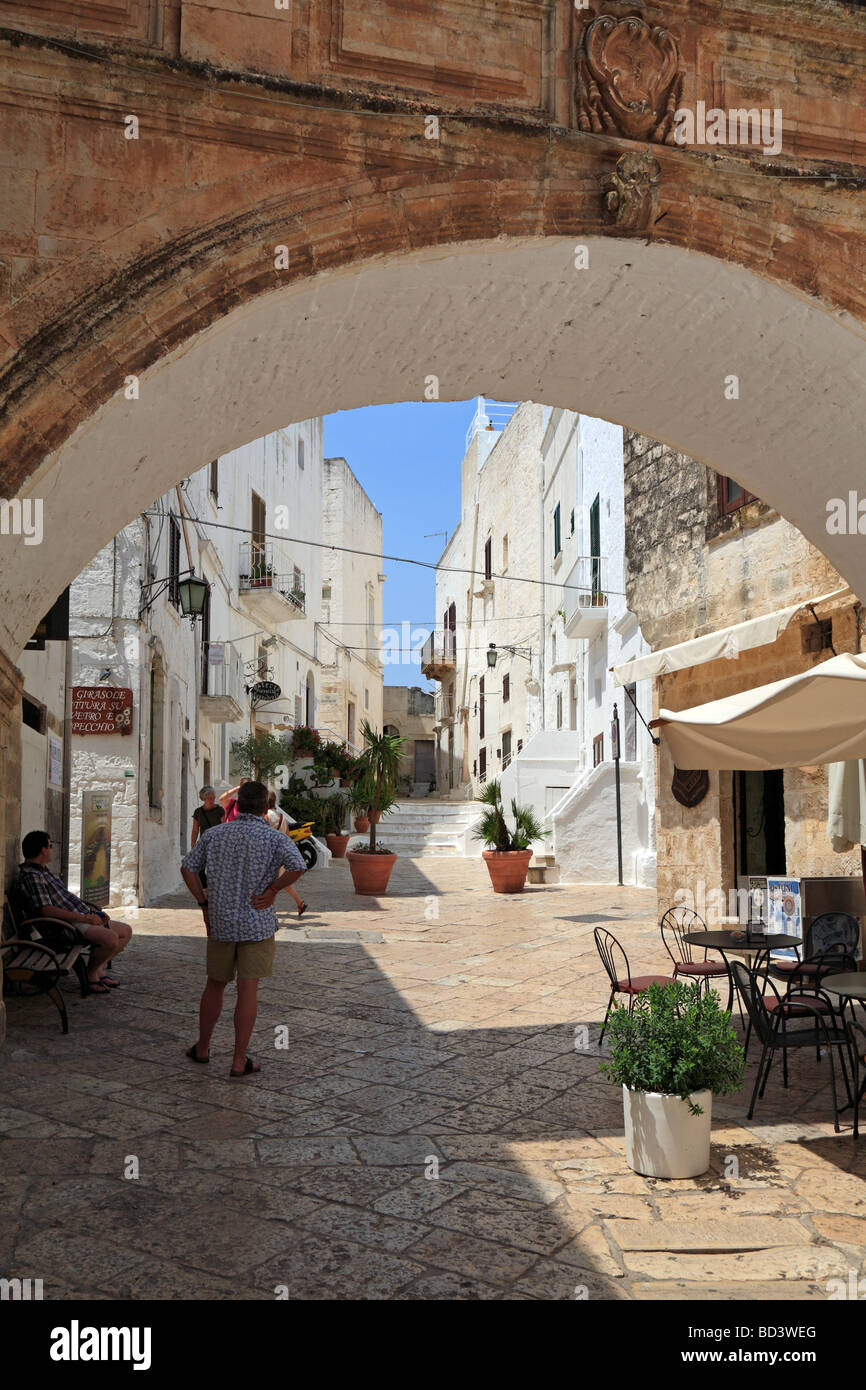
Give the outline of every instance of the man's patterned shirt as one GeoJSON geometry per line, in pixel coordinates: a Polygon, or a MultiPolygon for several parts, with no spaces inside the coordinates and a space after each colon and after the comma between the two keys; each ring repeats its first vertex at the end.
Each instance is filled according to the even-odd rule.
{"type": "Polygon", "coordinates": [[[278,876],[282,869],[305,872],[306,865],[294,843],[283,833],[271,827],[265,818],[242,812],[233,821],[212,827],[201,836],[182,862],[182,868],[195,873],[206,870],[211,939],[226,941],[250,941],[267,939],[275,934],[278,925],[274,908],[256,911],[251,905],[252,898],[262,893],[278,876]]]}

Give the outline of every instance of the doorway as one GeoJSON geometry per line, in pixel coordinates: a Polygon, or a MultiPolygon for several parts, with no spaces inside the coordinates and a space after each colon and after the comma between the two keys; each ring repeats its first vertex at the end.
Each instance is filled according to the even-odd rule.
{"type": "Polygon", "coordinates": [[[784,776],[781,768],[768,771],[736,771],[733,777],[735,843],[735,856],[739,875],[785,877],[787,870],[785,839],[784,776]]]}
{"type": "Polygon", "coordinates": [[[416,739],[414,745],[414,783],[435,783],[435,746],[433,740],[416,739]]]}

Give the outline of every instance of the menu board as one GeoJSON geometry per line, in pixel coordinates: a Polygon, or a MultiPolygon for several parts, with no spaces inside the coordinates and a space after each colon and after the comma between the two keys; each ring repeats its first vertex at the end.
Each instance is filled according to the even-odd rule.
{"type": "Polygon", "coordinates": [[[766,881],[768,902],[767,921],[767,932],[788,935],[802,939],[802,906],[799,880],[768,877],[766,881]]]}
{"type": "Polygon", "coordinates": [[[109,901],[110,891],[111,833],[112,799],[111,793],[83,792],[82,821],[81,896],[84,900],[97,906],[105,906],[109,901]]]}
{"type": "Polygon", "coordinates": [[[72,687],[71,725],[73,735],[86,735],[119,733],[127,735],[132,734],[132,719],[133,699],[131,688],[105,687],[72,687]]]}

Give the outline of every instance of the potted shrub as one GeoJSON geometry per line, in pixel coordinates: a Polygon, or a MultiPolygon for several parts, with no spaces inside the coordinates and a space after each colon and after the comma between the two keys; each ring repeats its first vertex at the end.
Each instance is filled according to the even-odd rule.
{"type": "Polygon", "coordinates": [[[348,795],[349,812],[353,817],[354,831],[363,834],[367,833],[370,827],[369,810],[372,799],[372,792],[366,777],[362,772],[356,778],[350,788],[348,795]]]}
{"type": "Polygon", "coordinates": [[[472,835],[488,847],[481,855],[487,865],[494,891],[498,893],[515,893],[523,891],[532,854],[531,844],[546,834],[531,807],[519,807],[513,799],[511,809],[515,824],[513,831],[509,827],[503,810],[499,780],[493,779],[485,785],[479,800],[487,808],[472,835]]]}
{"type": "Polygon", "coordinates": [[[635,999],[631,1010],[618,1006],[609,1017],[610,1061],[601,1065],[611,1082],[622,1085],[628,1165],[642,1175],[666,1178],[688,1178],[700,1175],[709,1167],[712,1098],[741,1088],[744,1065],[744,1052],[714,990],[702,993],[700,984],[671,983],[663,986],[656,983],[635,999]]]}
{"type": "Polygon", "coordinates": [[[344,858],[349,840],[349,833],[343,833],[343,828],[346,811],[346,797],[336,794],[327,799],[324,814],[326,830],[326,843],[334,858],[344,858]]]}
{"type": "Polygon", "coordinates": [[[361,766],[361,782],[364,788],[369,822],[369,841],[367,845],[357,845],[347,854],[356,894],[377,895],[385,892],[397,856],[377,843],[377,823],[381,814],[391,809],[396,802],[396,794],[400,773],[400,763],[405,740],[396,735],[380,734],[374,731],[368,721],[364,720],[361,727],[364,748],[358,760],[361,766]]]}

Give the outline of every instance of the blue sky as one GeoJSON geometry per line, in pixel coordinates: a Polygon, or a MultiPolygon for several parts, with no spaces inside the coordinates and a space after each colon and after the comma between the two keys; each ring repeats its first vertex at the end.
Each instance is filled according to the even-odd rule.
{"type": "MultiPolygon", "coordinates": [[[[324,417],[324,455],[344,457],[383,517],[383,552],[436,563],[446,541],[442,535],[425,538],[427,534],[447,530],[451,536],[460,516],[460,465],[465,449],[465,435],[475,411],[476,399],[454,403],[436,402],[373,406],[324,417]]],[[[435,572],[386,560],[383,571],[389,576],[383,588],[383,623],[386,628],[408,621],[415,629],[434,625],[435,572]]],[[[421,677],[418,663],[385,665],[384,676],[387,684],[431,686],[421,677]]],[[[349,632],[339,634],[350,642],[349,632]]]]}

